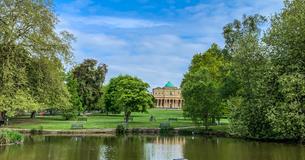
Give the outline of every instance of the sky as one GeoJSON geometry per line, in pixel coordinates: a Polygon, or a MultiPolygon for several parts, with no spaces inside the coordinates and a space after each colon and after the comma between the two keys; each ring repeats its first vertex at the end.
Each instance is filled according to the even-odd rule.
{"type": "Polygon", "coordinates": [[[164,86],[167,81],[171,81],[175,85],[179,87],[184,74],[187,70],[192,58],[195,53],[202,53],[209,48],[212,43],[216,43],[223,48],[224,42],[222,35],[222,29],[224,25],[231,22],[235,19],[240,19],[244,14],[251,15],[257,13],[269,17],[275,13],[280,11],[283,6],[282,0],[73,0],[55,0],[55,11],[60,21],[57,26],[56,30],[61,31],[65,30],[73,33],[77,40],[73,43],[74,61],[79,64],[85,59],[92,58],[108,65],[108,72],[106,76],[106,83],[112,78],[121,74],[127,74],[139,77],[144,81],[150,84],[151,88],[164,86]]]}

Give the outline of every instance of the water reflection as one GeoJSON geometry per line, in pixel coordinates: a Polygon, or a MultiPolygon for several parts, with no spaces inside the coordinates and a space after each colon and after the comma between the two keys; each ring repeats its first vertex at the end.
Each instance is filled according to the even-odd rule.
{"type": "Polygon", "coordinates": [[[113,136],[103,137],[63,137],[41,136],[30,136],[32,137],[27,137],[25,143],[21,145],[17,145],[2,147],[0,147],[0,160],[169,160],[179,158],[185,158],[191,160],[242,160],[246,159],[251,160],[261,160],[265,159],[270,160],[286,160],[290,159],[297,160],[305,160],[305,147],[301,145],[285,144],[268,143],[252,142],[235,139],[221,138],[185,137],[169,137],[147,136],[133,136],[117,137],[113,136]]]}
{"type": "Polygon", "coordinates": [[[159,160],[166,159],[174,159],[183,158],[183,149],[185,142],[185,137],[156,137],[156,138],[151,141],[152,142],[148,142],[144,145],[145,151],[145,159],[154,159],[159,160]]]}

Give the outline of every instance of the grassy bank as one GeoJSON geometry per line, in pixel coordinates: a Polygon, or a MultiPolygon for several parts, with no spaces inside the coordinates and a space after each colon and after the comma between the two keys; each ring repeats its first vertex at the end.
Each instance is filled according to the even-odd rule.
{"type": "Polygon", "coordinates": [[[23,135],[15,131],[5,130],[0,130],[0,145],[16,144],[21,143],[22,143],[24,138],[23,135]]]}
{"type": "MultiPolygon", "coordinates": [[[[59,116],[39,116],[35,119],[30,119],[29,116],[25,117],[18,117],[10,120],[8,128],[32,129],[57,130],[70,130],[72,124],[79,123],[83,123],[84,129],[97,129],[116,128],[118,124],[122,124],[124,119],[123,114],[115,115],[94,114],[87,116],[87,121],[81,122],[72,121],[68,121],[64,120],[62,116],[58,115],[59,116]]],[[[129,122],[128,128],[159,128],[160,123],[167,122],[169,121],[169,118],[176,119],[178,121],[170,121],[171,127],[175,128],[192,127],[194,126],[193,122],[189,119],[183,117],[183,112],[180,110],[169,110],[155,109],[151,109],[146,113],[132,113],[133,120],[129,122]],[[150,116],[154,116],[156,121],[150,121],[150,116]]],[[[227,125],[220,126],[210,126],[216,130],[218,130],[227,125]]],[[[229,122],[225,119],[220,120],[223,124],[227,124],[229,122]]]]}

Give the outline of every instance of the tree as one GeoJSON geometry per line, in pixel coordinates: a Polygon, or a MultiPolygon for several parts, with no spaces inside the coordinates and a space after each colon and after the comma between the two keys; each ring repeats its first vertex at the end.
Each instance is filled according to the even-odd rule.
{"type": "Polygon", "coordinates": [[[85,59],[84,62],[77,66],[72,70],[73,78],[77,81],[78,85],[78,94],[81,99],[81,102],[83,107],[83,111],[88,110],[99,109],[98,103],[100,98],[102,97],[102,93],[101,89],[103,85],[107,71],[107,66],[104,64],[96,64],[98,63],[96,60],[92,59],[85,59]]]}
{"type": "Polygon", "coordinates": [[[109,111],[124,112],[124,118],[126,123],[128,123],[129,118],[132,112],[146,112],[147,108],[153,107],[153,100],[151,95],[148,91],[149,85],[138,78],[127,75],[123,76],[122,75],[111,79],[107,87],[105,92],[104,99],[105,106],[109,111]]]}
{"type": "Polygon", "coordinates": [[[230,98],[228,102],[231,106],[231,128],[233,132],[241,135],[258,138],[265,137],[272,134],[267,112],[269,107],[266,95],[268,88],[268,78],[267,74],[271,68],[268,60],[268,56],[265,51],[267,49],[261,44],[260,35],[260,25],[266,22],[265,18],[259,15],[255,15],[253,16],[244,16],[242,21],[236,20],[232,23],[229,24],[224,27],[224,36],[226,40],[226,49],[231,57],[232,68],[230,69],[233,74],[233,79],[238,85],[235,95],[230,98]]]}
{"type": "Polygon", "coordinates": [[[80,97],[79,98],[78,91],[78,86],[79,86],[76,79],[74,79],[71,72],[69,72],[66,77],[66,81],[68,89],[70,96],[70,100],[69,100],[72,106],[69,108],[65,110],[64,110],[63,114],[64,116],[67,120],[75,117],[81,113],[82,111],[83,113],[83,108],[80,97]]]}
{"type": "Polygon", "coordinates": [[[188,72],[184,76],[184,78],[181,85],[184,102],[183,110],[186,116],[188,116],[192,118],[195,123],[203,122],[207,130],[211,122],[209,121],[211,117],[212,118],[218,117],[222,114],[221,99],[222,77],[221,78],[222,73],[221,71],[225,64],[224,59],[222,52],[216,44],[213,44],[205,53],[201,54],[197,54],[193,57],[191,65],[188,72]]]}
{"type": "MultiPolygon", "coordinates": [[[[12,0],[0,1],[0,63],[0,95],[2,103],[0,109],[1,115],[7,114],[11,116],[16,114],[16,111],[31,111],[40,109],[41,106],[49,105],[66,104],[61,102],[63,102],[67,96],[65,90],[65,86],[63,82],[63,78],[53,77],[47,82],[51,81],[55,83],[47,83],[48,87],[46,88],[36,88],[34,81],[38,82],[38,81],[47,79],[44,74],[34,74],[35,64],[38,63],[49,61],[47,68],[41,68],[39,69],[51,76],[53,74],[60,75],[63,71],[61,63],[62,58],[65,62],[69,62],[72,54],[70,42],[75,38],[69,33],[64,31],[59,33],[55,32],[55,26],[58,21],[52,9],[52,1],[12,0]],[[44,94],[40,96],[38,92],[43,93],[50,93],[46,92],[52,87],[52,94],[48,94],[48,98],[43,98],[44,94]],[[17,104],[21,101],[25,103],[17,104]],[[53,70],[47,70],[51,68],[53,70]]],[[[2,115],[0,119],[4,119],[2,115]]]]}
{"type": "Polygon", "coordinates": [[[290,1],[286,0],[284,9],[279,13],[274,15],[271,20],[271,26],[267,31],[264,41],[267,44],[269,53],[271,56],[272,68],[273,66],[272,75],[272,87],[270,87],[269,96],[270,102],[269,119],[272,123],[272,127],[275,137],[280,138],[286,138],[303,140],[305,136],[305,80],[305,70],[304,66],[305,62],[305,52],[304,54],[305,46],[305,0],[294,0],[290,1]]]}
{"type": "MultiPolygon", "coordinates": [[[[33,58],[30,67],[28,75],[29,75],[28,82],[29,80],[32,95],[35,99],[40,105],[38,109],[42,110],[43,109],[47,109],[51,111],[56,109],[63,110],[69,108],[70,104],[69,100],[70,96],[67,86],[64,82],[65,80],[65,74],[61,62],[57,59],[51,60],[48,58],[41,57],[43,58],[33,58]]],[[[32,117],[33,119],[37,110],[32,109],[32,117]]]]}

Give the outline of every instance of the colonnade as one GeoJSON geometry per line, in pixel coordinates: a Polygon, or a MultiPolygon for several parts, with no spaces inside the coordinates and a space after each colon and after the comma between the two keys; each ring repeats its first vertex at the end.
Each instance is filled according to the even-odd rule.
{"type": "Polygon", "coordinates": [[[177,99],[170,99],[164,98],[166,99],[157,99],[157,104],[156,104],[158,108],[181,108],[183,104],[183,100],[177,99]]]}

